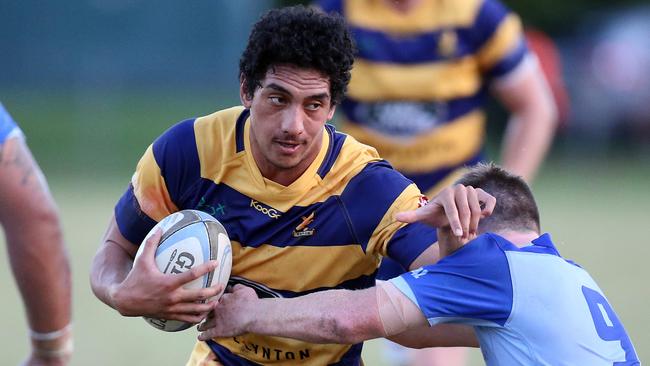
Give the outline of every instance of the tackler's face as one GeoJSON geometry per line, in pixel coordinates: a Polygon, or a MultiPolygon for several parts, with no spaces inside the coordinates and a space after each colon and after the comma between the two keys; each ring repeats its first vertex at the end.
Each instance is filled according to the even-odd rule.
{"type": "Polygon", "coordinates": [[[269,177],[283,171],[294,170],[301,174],[313,162],[321,148],[324,125],[333,116],[335,108],[331,105],[330,80],[316,70],[304,69],[289,65],[281,65],[270,68],[260,86],[256,89],[252,99],[248,98],[242,88],[240,93],[243,105],[251,110],[250,140],[254,157],[263,175],[269,177]]]}

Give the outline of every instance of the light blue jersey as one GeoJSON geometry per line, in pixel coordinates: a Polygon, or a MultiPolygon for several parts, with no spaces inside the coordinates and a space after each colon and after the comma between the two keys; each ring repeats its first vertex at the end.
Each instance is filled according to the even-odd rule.
{"type": "Polygon", "coordinates": [[[0,144],[2,144],[8,139],[12,137],[19,136],[23,137],[22,133],[17,125],[1,103],[0,104],[0,144]]]}
{"type": "Polygon", "coordinates": [[[474,326],[487,365],[640,365],[638,357],[624,328],[597,284],[585,270],[560,256],[547,233],[542,235],[529,246],[520,249],[500,236],[488,233],[481,236],[438,263],[407,273],[390,281],[417,305],[432,325],[440,323],[460,323],[474,326]]]}

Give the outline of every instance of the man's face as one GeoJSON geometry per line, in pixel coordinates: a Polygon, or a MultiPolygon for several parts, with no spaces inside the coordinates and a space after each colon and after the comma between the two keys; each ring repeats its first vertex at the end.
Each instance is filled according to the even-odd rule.
{"type": "Polygon", "coordinates": [[[287,185],[300,176],[317,156],[322,144],[323,125],[333,116],[335,108],[331,106],[330,84],[328,78],[313,70],[287,65],[271,67],[251,99],[247,98],[243,90],[239,90],[244,106],[251,109],[251,118],[250,137],[253,156],[263,176],[279,183],[287,185]]]}

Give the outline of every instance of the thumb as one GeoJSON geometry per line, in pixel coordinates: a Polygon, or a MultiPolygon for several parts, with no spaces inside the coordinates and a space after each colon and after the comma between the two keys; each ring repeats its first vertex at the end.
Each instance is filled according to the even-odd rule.
{"type": "Polygon", "coordinates": [[[417,221],[418,220],[418,216],[416,210],[411,210],[413,211],[408,211],[400,212],[395,215],[395,220],[405,223],[412,223],[417,221]]]}
{"type": "Polygon", "coordinates": [[[145,258],[150,258],[153,260],[155,257],[155,253],[159,243],[162,236],[162,229],[158,228],[153,234],[146,239],[143,250],[142,255],[145,258]]]}

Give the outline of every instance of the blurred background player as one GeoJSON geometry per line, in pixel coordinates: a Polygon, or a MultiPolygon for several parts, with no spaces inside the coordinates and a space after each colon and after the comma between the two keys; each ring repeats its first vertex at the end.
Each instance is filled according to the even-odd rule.
{"type": "MultiPolygon", "coordinates": [[[[484,109],[489,91],[504,105],[510,115],[502,146],[501,161],[505,168],[531,182],[549,147],[556,127],[556,109],[548,86],[535,57],[527,48],[519,18],[496,0],[320,0],[315,3],[326,12],[337,12],[345,17],[352,31],[358,50],[346,99],[341,104],[340,128],[362,142],[377,148],[380,155],[416,184],[425,195],[432,196],[458,178],[465,168],[485,159],[485,119],[484,109]]],[[[430,365],[437,359],[445,365],[462,365],[464,357],[462,351],[448,350],[416,351],[412,365],[430,365]]],[[[390,260],[383,260],[378,279],[387,279],[401,274],[405,270],[390,260]]],[[[389,352],[396,360],[402,358],[395,350],[389,352]]]]}
{"type": "Polygon", "coordinates": [[[71,292],[70,269],[57,209],[44,177],[25,142],[23,134],[0,102],[0,222],[5,233],[9,258],[14,275],[25,305],[30,331],[32,350],[24,365],[33,366],[62,366],[67,365],[72,353],[71,303],[71,292]]]}

